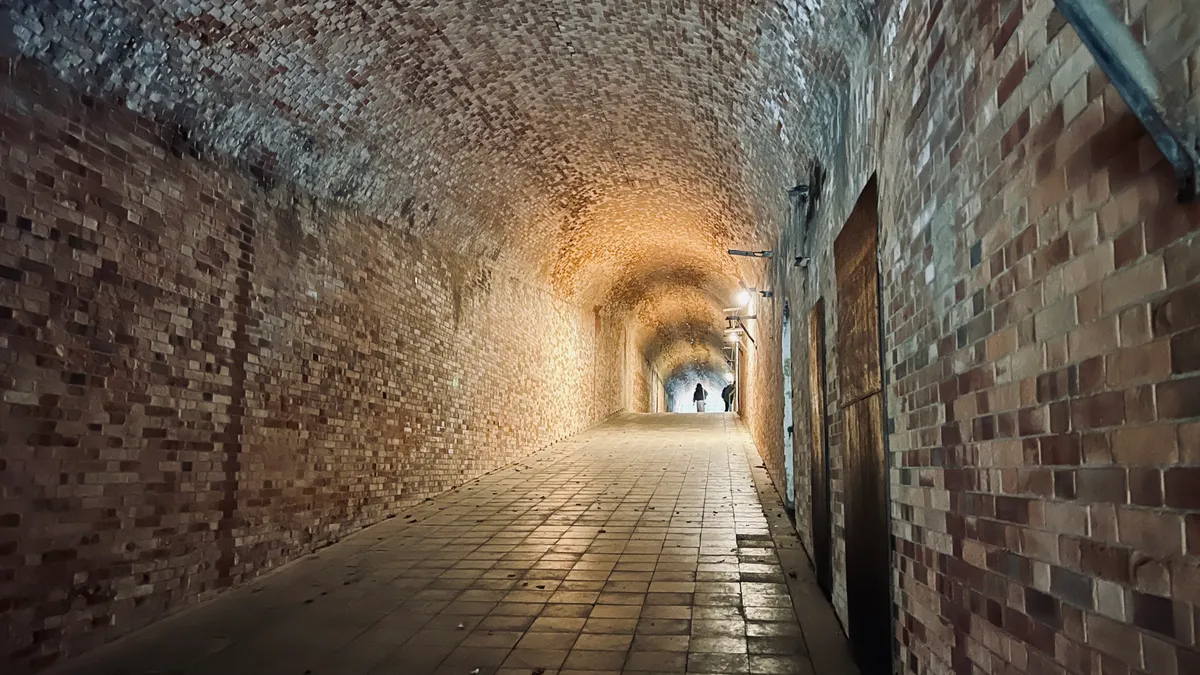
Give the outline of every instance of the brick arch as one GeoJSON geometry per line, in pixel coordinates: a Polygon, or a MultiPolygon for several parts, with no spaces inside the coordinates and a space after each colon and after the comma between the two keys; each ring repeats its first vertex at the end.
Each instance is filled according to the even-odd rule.
{"type": "MultiPolygon", "coordinates": [[[[62,78],[123,99],[128,107],[184,129],[189,142],[337,202],[348,204],[463,253],[539,273],[566,295],[603,295],[621,270],[661,246],[674,250],[703,245],[710,251],[772,238],[775,225],[761,222],[776,209],[776,184],[760,185],[765,167],[788,166],[790,154],[823,142],[818,130],[830,113],[828,91],[837,89],[846,56],[862,49],[861,12],[854,8],[815,9],[807,2],[654,2],[600,10],[573,2],[467,2],[396,3],[366,0],[323,6],[272,1],[244,4],[123,0],[81,8],[24,0],[13,6],[31,30],[16,42],[22,54],[48,62],[62,78]],[[55,60],[63,52],[89,54],[90,59],[55,60]]],[[[707,263],[728,269],[716,256],[707,263]]]]}

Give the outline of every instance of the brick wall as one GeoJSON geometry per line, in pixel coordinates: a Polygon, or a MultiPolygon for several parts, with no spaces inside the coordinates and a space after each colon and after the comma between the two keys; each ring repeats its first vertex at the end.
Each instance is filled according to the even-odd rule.
{"type": "MultiPolygon", "coordinates": [[[[263,572],[590,425],[621,407],[621,325],[616,319],[566,303],[519,274],[438,250],[385,223],[311,199],[300,191],[196,159],[163,129],[123,111],[57,90],[28,68],[5,63],[0,112],[0,477],[0,661],[14,668],[39,667],[102,642],[263,572]]],[[[414,204],[417,212],[437,210],[436,196],[414,204]]]]}
{"type": "MultiPolygon", "coordinates": [[[[820,157],[830,174],[814,227],[814,260],[808,273],[774,271],[773,282],[787,288],[794,312],[806,313],[819,294],[826,301],[827,396],[835,514],[835,606],[847,619],[841,483],[842,422],[836,412],[836,306],[831,245],[870,175],[879,178],[885,370],[899,672],[920,673],[1200,673],[1200,504],[1195,500],[1200,474],[1200,377],[1196,358],[1200,209],[1177,203],[1173,173],[1050,0],[968,3],[911,1],[884,8],[878,39],[851,73],[844,103],[842,147],[820,157]]],[[[1171,100],[1200,102],[1200,32],[1192,3],[1123,1],[1114,3],[1162,67],[1171,100]]],[[[760,399],[772,409],[780,400],[759,361],[760,399]]],[[[754,423],[761,450],[775,423],[764,409],[754,423]]],[[[804,352],[806,333],[793,331],[796,354],[804,352]]]]}
{"type": "MultiPolygon", "coordinates": [[[[909,189],[894,190],[885,231],[887,345],[891,350],[895,514],[900,582],[902,663],[908,671],[1015,668],[1027,672],[1111,672],[1186,673],[1200,669],[1196,644],[1200,540],[1186,525],[1198,518],[1196,506],[1177,491],[1196,474],[1189,419],[1198,416],[1187,331],[1195,324],[1177,311],[1195,288],[1200,209],[1176,203],[1173,174],[1070,28],[1049,2],[988,4],[957,14],[931,11],[925,27],[912,27],[931,52],[912,55],[936,72],[943,59],[948,83],[962,82],[959,92],[931,77],[920,89],[929,102],[925,109],[903,109],[905,141],[896,151],[918,169],[909,189]]],[[[1194,15],[1184,18],[1181,3],[1120,2],[1119,7],[1153,52],[1180,53],[1194,74],[1200,45],[1194,15]]],[[[1165,78],[1174,95],[1195,98],[1200,88],[1195,78],[1165,78]]]]}
{"type": "Polygon", "coordinates": [[[654,366],[638,348],[636,341],[630,340],[627,345],[626,352],[626,359],[623,371],[629,380],[628,393],[629,397],[625,406],[626,410],[633,412],[651,412],[655,394],[654,389],[655,385],[654,366]]]}
{"type": "MultiPolygon", "coordinates": [[[[761,297],[754,300],[749,313],[759,317],[747,328],[755,340],[743,339],[749,364],[749,381],[744,383],[748,396],[743,416],[754,433],[756,444],[768,473],[781,493],[786,490],[783,425],[781,353],[780,344],[782,320],[782,297],[778,302],[761,297]]],[[[764,270],[750,271],[751,279],[765,280],[769,278],[764,270]]],[[[757,287],[767,288],[769,284],[756,280],[757,287]]]]}
{"type": "MultiPolygon", "coordinates": [[[[4,260],[0,288],[4,349],[4,479],[23,492],[0,516],[7,627],[40,621],[28,659],[101,640],[369,521],[580,427],[642,394],[628,366],[629,335],[609,313],[561,301],[524,279],[512,261],[533,260],[565,291],[582,287],[601,305],[624,293],[628,308],[669,288],[701,289],[718,312],[737,281],[777,291],[750,325],[747,419],[771,476],[783,484],[779,325],[786,299],[796,328],[818,297],[825,299],[827,404],[834,520],[834,607],[848,617],[833,242],[869,176],[879,180],[883,333],[899,668],[906,672],[1190,673],[1195,666],[1199,510],[1191,497],[1196,466],[1197,209],[1174,203],[1170,172],[1049,0],[898,0],[822,11],[792,0],[731,13],[690,12],[680,45],[658,39],[658,18],[622,13],[620,39],[602,34],[590,14],[566,11],[549,38],[507,5],[487,8],[489,21],[467,21],[454,3],[365,14],[372,31],[329,11],[310,18],[339,40],[327,63],[294,68],[254,20],[206,28],[144,12],[129,31],[92,31],[88,15],[36,1],[25,19],[53,9],[50,23],[21,21],[24,52],[62,75],[150,110],[196,113],[208,133],[229,119],[237,150],[286,160],[292,174],[407,221],[406,228],[312,201],[270,174],[245,176],[196,160],[181,133],[40,92],[5,102],[4,260]],[[421,67],[470,73],[447,87],[373,87],[351,64],[363,43],[421,67]],[[789,265],[797,235],[785,226],[788,187],[808,181],[815,160],[829,171],[812,226],[813,259],[806,271],[789,265]],[[407,152],[384,152],[368,181],[354,181],[363,139],[401,138],[410,119],[443,119],[407,152]],[[454,30],[482,24],[511,28],[513,57],[497,72],[470,69],[478,40],[454,30]],[[371,32],[404,21],[454,28],[436,38],[371,32]],[[461,257],[399,231],[435,233],[478,256],[461,257]],[[775,259],[729,262],[725,248],[775,248],[775,259]],[[111,53],[125,60],[95,83],[92,56],[111,53]],[[58,596],[24,598],[32,574],[58,596]],[[137,54],[170,55],[169,68],[148,69],[137,54]],[[296,128],[264,134],[284,117],[296,128]]],[[[1123,0],[1115,3],[1161,62],[1172,100],[1196,102],[1200,81],[1195,2],[1123,0]]],[[[712,332],[655,319],[655,367],[691,358],[683,346],[712,332]]],[[[796,437],[808,438],[806,359],[794,360],[796,437]]],[[[808,504],[808,462],[797,462],[797,502],[808,504]]],[[[793,329],[793,355],[805,354],[807,331],[793,329]]],[[[403,75],[427,85],[432,69],[403,75]]]]}

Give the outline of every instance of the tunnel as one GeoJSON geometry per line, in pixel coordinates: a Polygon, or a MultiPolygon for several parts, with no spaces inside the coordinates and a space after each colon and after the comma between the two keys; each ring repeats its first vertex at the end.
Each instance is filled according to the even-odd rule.
{"type": "Polygon", "coordinates": [[[1198,675],[1200,667],[1200,6],[1193,0],[300,0],[4,0],[0,7],[0,665],[3,673],[180,673],[572,675],[629,673],[1198,675]]]}

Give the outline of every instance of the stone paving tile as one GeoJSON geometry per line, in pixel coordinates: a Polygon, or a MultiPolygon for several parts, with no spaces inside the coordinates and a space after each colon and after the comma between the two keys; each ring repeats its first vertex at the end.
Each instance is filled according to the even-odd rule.
{"type": "Polygon", "coordinates": [[[814,672],[750,469],[745,432],[730,416],[716,415],[624,416],[359,533],[279,572],[69,664],[64,672],[127,673],[330,675],[423,674],[486,674],[667,673],[761,674],[814,672]],[[246,611],[262,620],[245,621],[246,611]]]}

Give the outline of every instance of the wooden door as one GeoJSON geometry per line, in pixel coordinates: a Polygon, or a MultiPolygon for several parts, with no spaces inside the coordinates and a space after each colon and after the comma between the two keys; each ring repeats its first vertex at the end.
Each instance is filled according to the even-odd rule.
{"type": "Polygon", "coordinates": [[[809,426],[811,501],[813,552],[817,580],[826,598],[832,598],[832,535],[830,501],[829,462],[826,431],[824,339],[824,300],[819,298],[808,317],[809,426]]]}
{"type": "Polygon", "coordinates": [[[872,178],[861,195],[850,218],[834,244],[838,308],[837,355],[838,377],[843,424],[843,475],[844,483],[847,583],[850,636],[855,655],[864,675],[891,673],[892,660],[890,579],[891,575],[891,549],[886,490],[887,472],[884,448],[882,382],[878,274],[878,225],[876,188],[872,178]]]}
{"type": "Polygon", "coordinates": [[[784,506],[794,521],[796,488],[795,479],[795,465],[792,375],[791,332],[790,305],[785,301],[783,313],[781,345],[781,366],[783,377],[782,388],[783,410],[783,427],[782,431],[785,479],[784,506]]]}
{"type": "Polygon", "coordinates": [[[746,362],[746,351],[740,344],[736,346],[738,355],[738,363],[737,384],[735,392],[736,396],[737,407],[735,412],[745,420],[745,394],[747,387],[747,377],[748,368],[746,362]]]}

